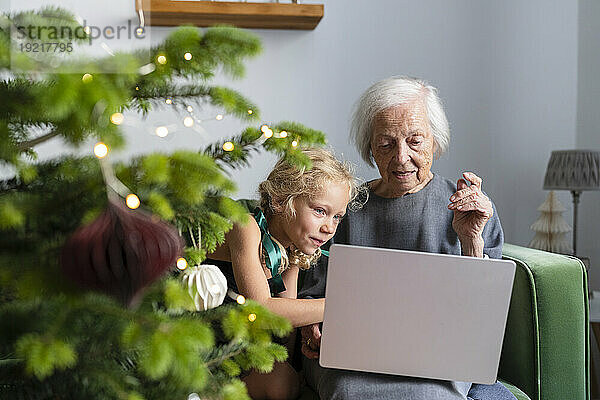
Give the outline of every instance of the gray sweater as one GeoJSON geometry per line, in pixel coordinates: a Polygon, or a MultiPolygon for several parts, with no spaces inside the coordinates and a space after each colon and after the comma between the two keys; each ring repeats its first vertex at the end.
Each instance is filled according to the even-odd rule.
{"type": "MultiPolygon", "coordinates": [[[[341,223],[333,240],[337,243],[363,246],[388,248],[436,253],[461,255],[460,241],[452,227],[453,212],[447,208],[450,196],[456,192],[456,183],[435,174],[432,180],[418,192],[391,199],[378,196],[370,190],[368,202],[358,211],[349,212],[341,223]]],[[[324,298],[327,269],[327,257],[322,257],[316,266],[305,272],[301,289],[297,297],[324,298]]],[[[483,237],[485,245],[483,252],[491,258],[501,258],[503,239],[503,231],[494,205],[494,214],[484,228],[483,237]]]]}

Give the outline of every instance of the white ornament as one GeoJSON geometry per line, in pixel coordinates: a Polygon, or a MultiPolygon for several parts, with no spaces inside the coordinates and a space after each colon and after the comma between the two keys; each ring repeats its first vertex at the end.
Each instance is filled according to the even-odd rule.
{"type": "Polygon", "coordinates": [[[557,253],[572,254],[572,249],[566,236],[571,228],[561,215],[566,210],[555,195],[554,191],[550,191],[545,201],[537,209],[541,214],[539,218],[530,227],[535,233],[535,237],[529,242],[529,247],[557,253]]]}
{"type": "Polygon", "coordinates": [[[202,311],[217,307],[223,303],[227,290],[227,281],[220,269],[216,266],[204,264],[192,267],[187,269],[184,274],[183,279],[188,288],[188,291],[194,302],[197,311],[202,311]]]}

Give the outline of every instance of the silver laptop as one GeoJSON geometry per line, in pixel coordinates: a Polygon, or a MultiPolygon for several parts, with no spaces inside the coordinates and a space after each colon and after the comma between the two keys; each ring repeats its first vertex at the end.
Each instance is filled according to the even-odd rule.
{"type": "Polygon", "coordinates": [[[515,271],[515,262],[509,261],[334,244],[331,248],[328,268],[325,309],[320,352],[320,364],[324,367],[437,379],[491,384],[496,381],[498,367],[515,271]]]}

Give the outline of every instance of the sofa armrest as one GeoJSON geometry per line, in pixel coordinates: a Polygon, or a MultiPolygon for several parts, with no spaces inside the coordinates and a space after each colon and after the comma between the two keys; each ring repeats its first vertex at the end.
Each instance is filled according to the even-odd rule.
{"type": "Polygon", "coordinates": [[[503,257],[517,263],[512,296],[499,369],[499,377],[517,386],[535,400],[562,400],[566,399],[581,400],[589,400],[590,396],[588,307],[587,280],[584,266],[580,260],[574,257],[545,252],[508,244],[504,244],[503,257]]]}

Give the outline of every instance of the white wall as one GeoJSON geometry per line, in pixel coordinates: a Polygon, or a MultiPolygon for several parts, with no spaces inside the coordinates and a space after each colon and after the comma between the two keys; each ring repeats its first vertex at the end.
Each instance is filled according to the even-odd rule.
{"type": "MultiPolygon", "coordinates": [[[[495,202],[505,230],[507,242],[524,245],[534,236],[528,226],[539,217],[536,209],[544,200],[547,193],[542,190],[544,171],[552,149],[575,148],[577,137],[578,3],[555,0],[509,1],[429,0],[420,2],[391,0],[364,1],[325,0],[325,16],[314,31],[284,31],[256,30],[264,45],[264,54],[248,63],[246,78],[229,84],[254,100],[261,108],[264,121],[294,120],[324,131],[335,150],[359,165],[358,172],[365,179],[376,178],[376,171],[365,166],[347,141],[348,121],[352,105],[362,91],[375,81],[392,75],[405,74],[421,77],[437,86],[445,103],[452,130],[450,151],[434,164],[434,171],[452,179],[457,179],[461,170],[472,170],[484,177],[484,188],[495,202]]],[[[153,126],[165,123],[180,123],[182,117],[167,111],[153,113],[147,121],[138,120],[128,130],[130,152],[181,147],[197,148],[214,138],[239,132],[240,124],[225,121],[207,123],[205,134],[187,132],[181,129],[165,141],[150,135],[153,126]]],[[[76,4],[77,11],[81,16],[110,15],[117,22],[135,18],[133,1],[97,0],[76,4]]],[[[270,157],[257,156],[252,168],[235,174],[242,196],[251,196],[258,182],[265,177],[274,160],[270,157]]],[[[153,42],[162,39],[170,28],[152,28],[153,42]]],[[[42,146],[43,155],[57,151],[57,143],[42,146]]],[[[571,197],[565,193],[561,200],[567,206],[571,197]]],[[[30,1],[31,8],[41,2],[30,1]]],[[[207,117],[215,114],[212,110],[205,113],[207,117]]],[[[588,201],[586,192],[581,202],[588,201]]]]}
{"type": "MultiPolygon", "coordinates": [[[[600,2],[593,0],[579,0],[579,46],[577,123],[577,148],[585,149],[600,150],[600,8],[600,2]]],[[[580,198],[578,229],[578,255],[590,257],[590,287],[596,290],[600,289],[600,222],[600,191],[591,191],[582,193],[580,198]]]]}

